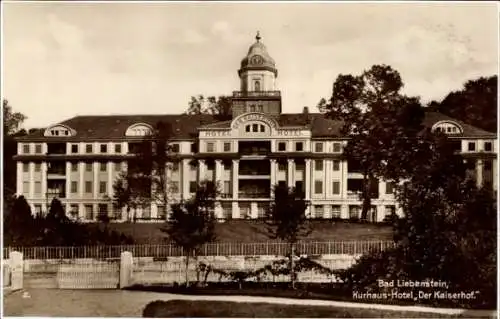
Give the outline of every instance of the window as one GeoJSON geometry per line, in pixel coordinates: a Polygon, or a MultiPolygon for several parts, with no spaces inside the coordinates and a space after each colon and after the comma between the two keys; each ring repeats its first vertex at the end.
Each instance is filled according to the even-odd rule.
{"type": "Polygon", "coordinates": [[[286,151],[286,142],[279,142],[278,145],[278,151],[286,151]]]}
{"type": "Polygon", "coordinates": [[[71,204],[70,208],[70,212],[72,216],[77,217],[79,216],[79,205],[77,204],[71,204]]]}
{"type": "Polygon", "coordinates": [[[323,152],[323,143],[319,142],[315,143],[315,152],[323,152]]]}
{"type": "Polygon", "coordinates": [[[224,152],[230,152],[231,150],[231,143],[229,142],[224,142],[223,146],[224,152]]]}
{"type": "Polygon", "coordinates": [[[171,181],[170,191],[175,194],[179,193],[179,181],[171,181]]]}
{"type": "Polygon", "coordinates": [[[390,216],[395,214],[396,210],[394,205],[389,205],[385,206],[385,214],[386,216],[390,216]]]}
{"type": "Polygon", "coordinates": [[[174,172],[178,172],[179,170],[179,164],[178,162],[174,162],[173,164],[172,162],[172,171],[174,172]]]}
{"type": "Polygon", "coordinates": [[[341,151],[341,143],[333,143],[333,152],[336,153],[340,153],[341,151]]]}
{"type": "Polygon", "coordinates": [[[231,164],[232,166],[231,162],[227,161],[224,161],[223,164],[223,170],[227,171],[231,170],[231,164]]]}
{"type": "Polygon", "coordinates": [[[100,181],[99,188],[99,193],[104,194],[102,193],[106,193],[106,188],[107,184],[106,186],[107,183],[104,181],[100,181]]]}
{"type": "Polygon", "coordinates": [[[260,132],[265,132],[265,126],[264,125],[260,125],[260,132]]]}
{"type": "Polygon", "coordinates": [[[34,193],[36,194],[40,194],[42,193],[41,188],[41,183],[40,181],[36,181],[34,187],[35,185],[34,193]]]}
{"type": "Polygon", "coordinates": [[[120,172],[122,168],[122,163],[120,162],[115,162],[114,164],[114,168],[116,172],[120,172]]]}
{"type": "Polygon", "coordinates": [[[295,181],[295,188],[298,192],[299,191],[303,192],[304,190],[304,185],[303,181],[295,181]]]}
{"type": "Polygon", "coordinates": [[[314,215],[310,217],[315,218],[323,218],[324,216],[324,209],[323,205],[314,205],[314,215]]]}
{"type": "Polygon", "coordinates": [[[42,152],[42,145],[40,144],[36,144],[35,147],[35,153],[37,154],[41,154],[42,152]]]}
{"type": "Polygon", "coordinates": [[[190,149],[192,154],[193,153],[197,153],[197,145],[196,143],[192,143],[190,149]]]}
{"type": "Polygon", "coordinates": [[[71,184],[71,193],[76,193],[78,192],[77,187],[78,187],[78,183],[76,181],[72,181],[71,184]]]}
{"type": "Polygon", "coordinates": [[[451,133],[452,129],[451,127],[447,127],[447,132],[450,133],[451,133]]]}
{"type": "Polygon", "coordinates": [[[339,205],[332,205],[331,208],[331,212],[332,218],[340,218],[341,216],[341,206],[339,205]]]}
{"type": "Polygon", "coordinates": [[[165,220],[167,216],[167,213],[165,209],[165,205],[157,205],[157,217],[160,219],[165,220]]]}
{"type": "Polygon", "coordinates": [[[100,147],[100,152],[103,153],[107,153],[107,144],[101,144],[100,147]]]}
{"type": "Polygon", "coordinates": [[[484,151],[492,151],[492,143],[490,142],[485,142],[484,145],[484,151]]]}
{"type": "Polygon", "coordinates": [[[214,152],[214,144],[213,142],[209,142],[208,144],[207,142],[207,152],[214,152]]]}
{"type": "Polygon", "coordinates": [[[323,169],[323,160],[315,160],[314,164],[315,163],[314,167],[315,165],[315,170],[318,171],[322,171],[323,169]]]}
{"type": "Polygon", "coordinates": [[[303,142],[296,142],[295,146],[295,150],[298,151],[303,151],[303,142]]]}
{"type": "Polygon", "coordinates": [[[193,161],[189,163],[190,170],[192,171],[196,171],[197,169],[198,163],[195,161],[193,161]]]}
{"type": "Polygon", "coordinates": [[[92,172],[92,163],[85,163],[85,170],[88,172],[92,172]]]}
{"type": "Polygon", "coordinates": [[[30,152],[30,145],[28,144],[24,144],[23,147],[23,153],[25,154],[29,154],[30,152]]]}
{"type": "Polygon", "coordinates": [[[35,163],[35,172],[40,172],[41,170],[41,163],[35,163]]]}
{"type": "Polygon", "coordinates": [[[258,107],[258,111],[262,113],[264,110],[263,109],[263,105],[259,105],[258,107]]]}
{"type": "Polygon", "coordinates": [[[333,181],[332,186],[332,193],[337,195],[340,194],[340,182],[338,181],[333,181]]]}
{"type": "Polygon", "coordinates": [[[333,171],[339,171],[340,169],[340,161],[338,160],[333,160],[332,163],[333,167],[333,171]]]}
{"type": "Polygon", "coordinates": [[[491,171],[492,169],[492,162],[488,160],[485,160],[484,163],[484,170],[487,171],[491,171]]]}
{"type": "Polygon", "coordinates": [[[108,216],[108,205],[106,204],[99,204],[98,206],[98,210],[99,216],[108,216]]]}
{"type": "Polygon", "coordinates": [[[252,124],[252,132],[258,132],[258,124],[252,124]]]}
{"type": "Polygon", "coordinates": [[[78,170],[78,163],[71,163],[71,171],[73,172],[77,172],[78,170]]]}
{"type": "Polygon", "coordinates": [[[173,144],[172,144],[171,148],[173,153],[179,153],[180,149],[180,145],[177,143],[173,144]]]}
{"type": "Polygon", "coordinates": [[[239,203],[240,217],[241,218],[246,219],[251,218],[251,210],[250,203],[239,203]]]}
{"type": "Polygon", "coordinates": [[[23,172],[27,173],[28,171],[29,173],[29,163],[23,163],[23,172]]]}
{"type": "Polygon", "coordinates": [[[85,184],[85,192],[88,193],[92,193],[92,182],[90,181],[86,181],[85,184]]]}
{"type": "Polygon", "coordinates": [[[231,219],[232,217],[232,205],[231,203],[223,202],[222,204],[221,202],[223,217],[225,219],[231,219]]]}
{"type": "Polygon", "coordinates": [[[191,193],[195,193],[197,189],[197,182],[195,181],[190,181],[189,186],[189,192],[191,193]]]}
{"type": "Polygon", "coordinates": [[[254,85],[255,91],[259,91],[261,90],[260,81],[256,80],[254,83],[254,85]]]}
{"type": "Polygon", "coordinates": [[[349,218],[352,219],[359,219],[360,217],[360,207],[356,205],[350,205],[349,208],[349,218]]]}
{"type": "Polygon", "coordinates": [[[114,149],[115,149],[115,153],[121,153],[122,150],[121,147],[123,145],[119,144],[115,144],[114,149]]]}
{"type": "Polygon", "coordinates": [[[287,186],[287,182],[282,180],[280,181],[278,181],[278,186],[281,187],[285,187],[287,186]]]}
{"type": "Polygon", "coordinates": [[[257,206],[257,218],[260,219],[264,219],[266,216],[267,210],[268,212],[268,206],[263,203],[258,203],[257,206]]]}
{"type": "Polygon", "coordinates": [[[34,206],[35,208],[35,212],[36,216],[41,216],[42,212],[42,205],[38,204],[35,204],[34,206]]]}
{"type": "Polygon", "coordinates": [[[230,195],[231,193],[231,182],[229,181],[224,181],[223,186],[223,195],[230,195]]]}
{"type": "Polygon", "coordinates": [[[316,180],[314,186],[314,190],[315,194],[322,194],[323,192],[323,182],[320,180],[316,180]]]}
{"type": "Polygon", "coordinates": [[[83,206],[85,207],[85,218],[88,220],[93,220],[94,218],[93,209],[93,205],[87,205],[83,206]]]}
{"type": "Polygon", "coordinates": [[[87,144],[86,147],[86,153],[92,153],[93,151],[93,145],[91,144],[87,144]]]}
{"type": "Polygon", "coordinates": [[[475,151],[475,142],[469,142],[468,145],[468,151],[475,151]]]}
{"type": "Polygon", "coordinates": [[[25,181],[23,183],[23,193],[25,194],[29,194],[29,182],[25,181]]]}
{"type": "Polygon", "coordinates": [[[250,108],[250,112],[255,112],[256,108],[255,105],[251,105],[250,108]]]}
{"type": "Polygon", "coordinates": [[[103,162],[101,162],[100,165],[100,171],[102,172],[106,172],[107,170],[107,163],[103,162]]]}
{"type": "Polygon", "coordinates": [[[285,163],[281,162],[279,162],[278,165],[278,170],[281,171],[286,171],[287,169],[287,165],[285,163]]]}
{"type": "Polygon", "coordinates": [[[72,144],[71,147],[71,153],[78,153],[78,144],[72,144]]]}
{"type": "Polygon", "coordinates": [[[250,127],[250,125],[246,125],[245,130],[246,132],[250,132],[251,125],[250,127]]]}
{"type": "Polygon", "coordinates": [[[386,182],[386,194],[393,194],[394,192],[394,183],[392,182],[386,182]]]}

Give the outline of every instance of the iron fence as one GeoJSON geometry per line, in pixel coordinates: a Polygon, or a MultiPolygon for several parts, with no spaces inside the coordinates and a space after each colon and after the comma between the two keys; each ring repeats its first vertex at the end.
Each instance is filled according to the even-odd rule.
{"type": "MultiPolygon", "coordinates": [[[[119,258],[122,252],[127,251],[131,252],[134,257],[177,257],[186,256],[183,249],[173,244],[159,244],[157,245],[128,245],[106,246],[82,246],[60,247],[4,247],[3,253],[4,259],[9,258],[9,251],[18,251],[23,253],[23,259],[64,259],[87,258],[104,259],[119,258]]],[[[361,255],[373,250],[379,251],[394,247],[394,241],[382,241],[341,241],[319,242],[299,242],[296,246],[296,250],[299,254],[316,255],[334,254],[361,255]]],[[[248,256],[271,255],[283,256],[287,254],[289,250],[289,244],[282,242],[262,242],[258,243],[212,243],[204,245],[201,249],[200,256],[248,256]]]]}

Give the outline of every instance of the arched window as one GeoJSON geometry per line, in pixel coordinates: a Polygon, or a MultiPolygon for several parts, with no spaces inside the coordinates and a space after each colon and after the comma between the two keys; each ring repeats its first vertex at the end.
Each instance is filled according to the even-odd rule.
{"type": "Polygon", "coordinates": [[[260,81],[258,80],[257,79],[254,83],[254,87],[255,91],[259,91],[261,90],[260,85],[260,81]]]}
{"type": "Polygon", "coordinates": [[[246,125],[245,130],[247,131],[245,132],[250,132],[250,128],[251,126],[250,125],[246,125]]]}
{"type": "Polygon", "coordinates": [[[265,132],[265,126],[264,125],[260,125],[260,132],[265,132]]]}

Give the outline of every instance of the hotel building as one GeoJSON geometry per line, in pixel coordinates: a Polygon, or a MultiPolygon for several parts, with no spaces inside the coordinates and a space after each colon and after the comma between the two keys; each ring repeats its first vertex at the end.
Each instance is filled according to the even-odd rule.
{"type": "MultiPolygon", "coordinates": [[[[45,212],[52,198],[58,197],[71,215],[85,221],[95,220],[98,214],[106,214],[118,221],[128,220],[126,210],[115,211],[112,204],[113,184],[119,173],[124,170],[136,144],[160,121],[171,123],[173,132],[172,149],[182,159],[168,170],[168,177],[171,183],[171,202],[191,198],[198,181],[207,179],[217,181],[222,192],[216,206],[216,214],[221,219],[256,218],[263,217],[270,200],[272,185],[282,184],[301,188],[311,204],[307,213],[310,218],[350,218],[359,216],[361,203],[358,194],[363,176],[340,157],[347,138],[340,134],[341,122],[324,118],[322,114],[309,112],[305,107],[302,113],[282,113],[281,94],[275,83],[278,73],[275,63],[258,35],[241,62],[239,71],[240,88],[232,94],[232,120],[220,121],[210,115],[144,115],[78,116],[53,125],[18,139],[17,170],[17,194],[24,195],[36,213],[45,212]]],[[[441,130],[451,136],[458,151],[462,152],[479,184],[497,189],[496,134],[485,131],[438,113],[428,112],[424,123],[435,130],[441,130]]],[[[395,187],[391,184],[380,180],[373,191],[372,209],[368,217],[373,221],[381,221],[387,215],[398,210],[393,193],[395,187]]],[[[154,202],[148,207],[137,210],[136,215],[140,220],[164,220],[163,208],[154,202]]]]}

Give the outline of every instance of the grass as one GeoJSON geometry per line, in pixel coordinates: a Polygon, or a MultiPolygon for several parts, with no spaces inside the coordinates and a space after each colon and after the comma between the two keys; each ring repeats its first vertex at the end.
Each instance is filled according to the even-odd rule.
{"type": "Polygon", "coordinates": [[[424,313],[404,311],[387,311],[367,309],[345,308],[322,306],[287,305],[279,304],[257,303],[232,302],[214,301],[201,301],[172,300],[168,301],[155,301],[149,304],[144,308],[143,317],[202,317],[206,318],[223,317],[227,318],[231,317],[246,318],[258,317],[261,318],[457,318],[462,316],[452,316],[424,313]]]}
{"type": "MultiPolygon", "coordinates": [[[[336,222],[329,220],[323,221],[311,221],[312,233],[307,237],[307,241],[316,241],[325,242],[329,241],[376,240],[388,240],[392,239],[392,227],[383,224],[357,223],[351,223],[343,221],[336,222]]],[[[218,223],[216,227],[217,241],[222,242],[239,242],[243,243],[262,242],[270,241],[267,235],[266,225],[260,221],[233,220],[223,223],[218,223]]],[[[160,223],[111,223],[109,226],[110,230],[114,230],[133,237],[137,244],[160,244],[165,243],[165,234],[160,230],[164,225],[160,223]]]]}

